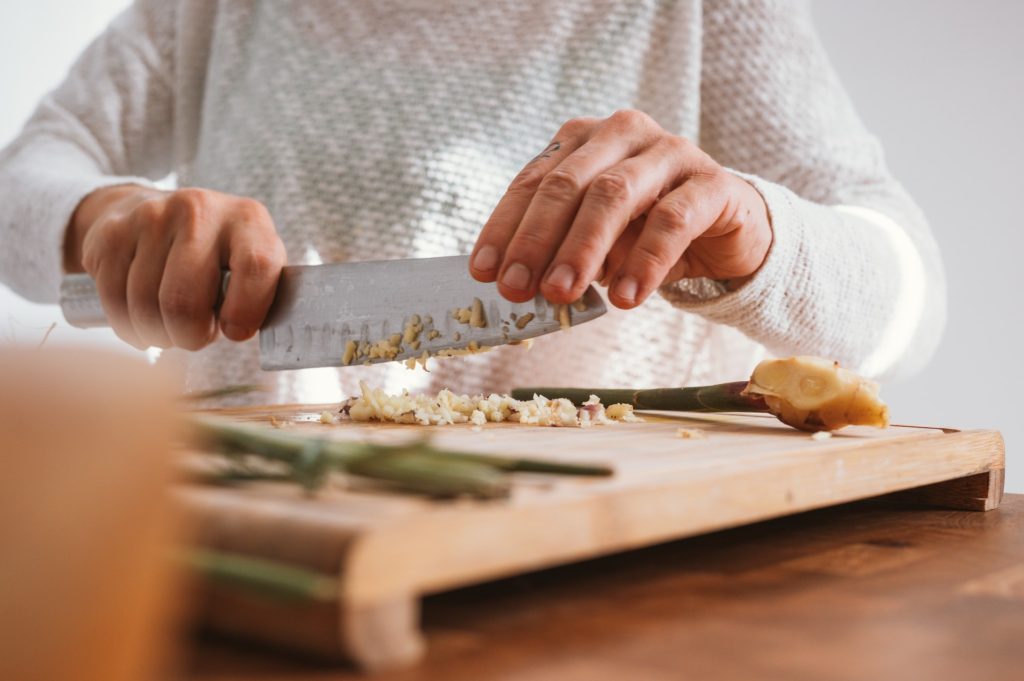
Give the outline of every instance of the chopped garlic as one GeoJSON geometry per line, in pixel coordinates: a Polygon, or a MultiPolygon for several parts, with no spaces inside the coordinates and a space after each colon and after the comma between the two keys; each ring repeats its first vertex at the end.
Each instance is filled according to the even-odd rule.
{"type": "Polygon", "coordinates": [[[618,403],[606,407],[606,414],[612,419],[625,422],[641,422],[644,420],[638,417],[634,414],[632,405],[624,403],[618,403]]]}
{"type": "Polygon", "coordinates": [[[423,329],[423,323],[422,323],[419,315],[412,315],[404,327],[401,339],[404,342],[408,344],[418,340],[418,338],[423,329]]]}
{"type": "Polygon", "coordinates": [[[829,431],[817,431],[810,436],[812,440],[820,441],[830,439],[833,434],[829,431]]]}
{"type": "Polygon", "coordinates": [[[487,326],[486,316],[483,307],[482,301],[478,298],[474,298],[472,303],[469,324],[475,328],[483,328],[487,326]]]}
{"type": "Polygon", "coordinates": [[[560,325],[561,330],[565,331],[571,328],[571,320],[570,309],[568,305],[561,304],[555,306],[555,313],[560,325]]]}
{"type": "Polygon", "coordinates": [[[350,365],[357,355],[358,345],[354,340],[349,340],[346,344],[342,361],[344,365],[350,365]]]}
{"type": "Polygon", "coordinates": [[[333,414],[326,410],[321,412],[319,419],[322,424],[329,425],[335,423],[335,418],[333,414]]]}
{"type": "Polygon", "coordinates": [[[443,389],[436,396],[400,394],[391,396],[380,389],[374,389],[361,382],[361,396],[350,398],[343,403],[341,412],[354,421],[383,421],[399,423],[427,425],[444,425],[466,423],[481,426],[488,422],[516,422],[525,425],[564,427],[586,427],[611,423],[616,420],[627,421],[640,421],[633,414],[631,405],[614,405],[606,410],[595,395],[579,409],[568,400],[563,398],[551,400],[537,394],[530,400],[517,400],[507,395],[459,395],[443,389]]]}

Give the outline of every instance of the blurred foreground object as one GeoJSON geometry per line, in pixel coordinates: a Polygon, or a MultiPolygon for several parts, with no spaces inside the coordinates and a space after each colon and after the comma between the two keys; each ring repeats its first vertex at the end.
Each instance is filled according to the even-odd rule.
{"type": "Polygon", "coordinates": [[[167,558],[176,525],[170,499],[170,449],[176,435],[172,392],[160,374],[140,361],[92,350],[0,348],[0,466],[0,553],[0,679],[18,680],[135,681],[153,678],[162,662],[177,594],[171,562],[167,558]]]}

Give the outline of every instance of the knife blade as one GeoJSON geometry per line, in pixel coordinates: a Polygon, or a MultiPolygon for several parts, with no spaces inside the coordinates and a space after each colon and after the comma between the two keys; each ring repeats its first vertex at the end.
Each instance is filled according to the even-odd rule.
{"type": "MultiPolygon", "coordinates": [[[[275,297],[259,335],[261,369],[274,370],[370,364],[451,353],[518,342],[561,330],[563,323],[573,326],[596,318],[606,313],[605,303],[592,285],[574,306],[555,306],[540,296],[524,303],[513,303],[500,296],[495,285],[475,281],[468,273],[468,256],[445,257],[284,267],[275,297]]],[[[66,274],[61,285],[61,308],[68,323],[80,328],[108,325],[91,277],[66,274]]]]}

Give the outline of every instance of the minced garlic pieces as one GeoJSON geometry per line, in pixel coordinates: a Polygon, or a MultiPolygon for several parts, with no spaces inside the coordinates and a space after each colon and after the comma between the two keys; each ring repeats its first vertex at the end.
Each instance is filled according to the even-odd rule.
{"type": "Polygon", "coordinates": [[[515,422],[526,425],[565,427],[585,427],[608,424],[617,421],[638,421],[629,405],[613,405],[606,409],[594,395],[580,409],[564,398],[551,400],[539,395],[530,400],[517,400],[507,395],[492,394],[488,396],[459,395],[444,389],[435,396],[402,394],[390,395],[379,389],[374,389],[361,382],[362,396],[348,399],[342,406],[341,412],[354,421],[375,421],[427,425],[444,425],[466,423],[479,427],[489,422],[515,422]]]}
{"type": "Polygon", "coordinates": [[[515,320],[515,325],[517,329],[521,330],[525,329],[528,324],[534,319],[535,315],[534,313],[527,313],[515,320]]]}
{"type": "MultiPolygon", "coordinates": [[[[606,412],[609,418],[620,421],[627,422],[642,422],[643,419],[637,417],[634,413],[632,405],[624,403],[619,403],[608,406],[606,412]]],[[[593,395],[591,399],[595,399],[593,395]]]]}
{"type": "Polygon", "coordinates": [[[423,324],[419,315],[413,315],[406,324],[403,331],[402,340],[405,343],[410,344],[417,341],[423,329],[423,324]]]}

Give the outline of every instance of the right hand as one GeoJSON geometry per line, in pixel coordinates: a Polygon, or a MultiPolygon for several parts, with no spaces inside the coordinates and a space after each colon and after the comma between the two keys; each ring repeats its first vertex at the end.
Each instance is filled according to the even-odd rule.
{"type": "Polygon", "coordinates": [[[133,185],[124,185],[97,189],[81,201],[73,216],[65,238],[64,264],[66,272],[86,272],[93,277],[107,318],[118,336],[137,348],[174,346],[197,351],[217,338],[218,328],[231,340],[242,341],[252,337],[260,327],[272,302],[280,272],[286,261],[285,249],[264,206],[255,200],[192,187],[168,192],[133,185]],[[222,271],[225,267],[233,273],[218,315],[215,311],[222,271]]]}

